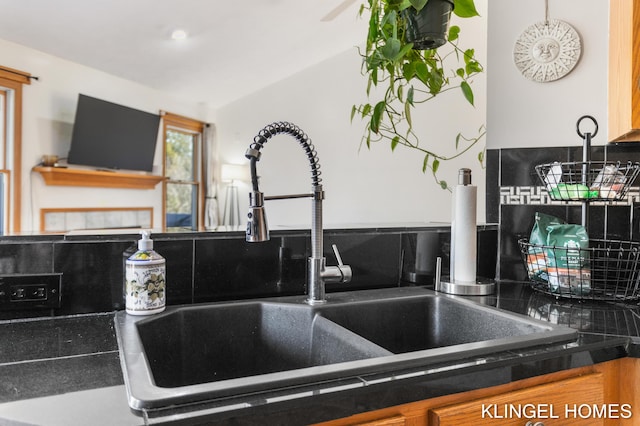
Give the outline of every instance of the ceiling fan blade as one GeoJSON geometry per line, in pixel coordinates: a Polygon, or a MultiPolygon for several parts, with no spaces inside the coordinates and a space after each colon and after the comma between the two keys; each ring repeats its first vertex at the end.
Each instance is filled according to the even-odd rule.
{"type": "Polygon", "coordinates": [[[336,18],[352,5],[357,0],[343,0],[340,4],[323,17],[321,19],[322,22],[326,22],[334,20],[336,18]]]}

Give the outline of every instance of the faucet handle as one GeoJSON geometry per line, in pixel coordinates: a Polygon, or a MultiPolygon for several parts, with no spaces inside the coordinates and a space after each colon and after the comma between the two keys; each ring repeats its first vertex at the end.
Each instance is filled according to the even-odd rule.
{"type": "Polygon", "coordinates": [[[337,260],[339,266],[344,266],[344,264],[341,257],[338,249],[336,244],[332,244],[332,249],[337,260]]]}
{"type": "Polygon", "coordinates": [[[333,243],[332,248],[338,263],[338,266],[326,266],[322,272],[321,275],[325,282],[335,283],[339,282],[343,283],[347,283],[351,281],[352,277],[352,271],[350,266],[344,264],[338,250],[337,246],[333,243]]]}

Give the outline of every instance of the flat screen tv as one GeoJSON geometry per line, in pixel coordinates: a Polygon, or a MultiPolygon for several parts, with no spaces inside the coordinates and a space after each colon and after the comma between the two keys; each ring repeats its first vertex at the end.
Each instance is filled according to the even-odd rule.
{"type": "Polygon", "coordinates": [[[99,168],[141,171],[152,171],[160,120],[160,116],[80,94],[78,100],[68,160],[69,164],[88,166],[99,168]]]}

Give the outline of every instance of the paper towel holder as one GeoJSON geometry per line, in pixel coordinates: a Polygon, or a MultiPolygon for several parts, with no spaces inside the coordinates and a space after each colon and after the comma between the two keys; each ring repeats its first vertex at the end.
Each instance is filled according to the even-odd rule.
{"type": "Polygon", "coordinates": [[[450,279],[450,276],[441,276],[441,257],[437,257],[436,261],[435,280],[435,290],[443,293],[455,295],[478,296],[492,295],[495,291],[495,281],[490,279],[476,278],[476,282],[461,282],[450,279]]]}
{"type": "Polygon", "coordinates": [[[493,294],[495,290],[495,281],[477,277],[477,243],[476,206],[477,188],[472,186],[471,169],[461,168],[458,175],[458,183],[453,192],[451,235],[450,276],[441,277],[441,258],[436,259],[435,290],[441,292],[454,295],[476,295],[483,296],[493,294]],[[470,235],[470,239],[463,238],[470,235]]]}

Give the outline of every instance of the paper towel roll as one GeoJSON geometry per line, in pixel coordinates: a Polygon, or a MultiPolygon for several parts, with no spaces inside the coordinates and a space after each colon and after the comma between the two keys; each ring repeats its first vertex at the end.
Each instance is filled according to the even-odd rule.
{"type": "Polygon", "coordinates": [[[477,187],[470,185],[457,185],[453,191],[451,238],[450,275],[453,282],[476,282],[477,236],[476,208],[477,198],[477,187]]]}

